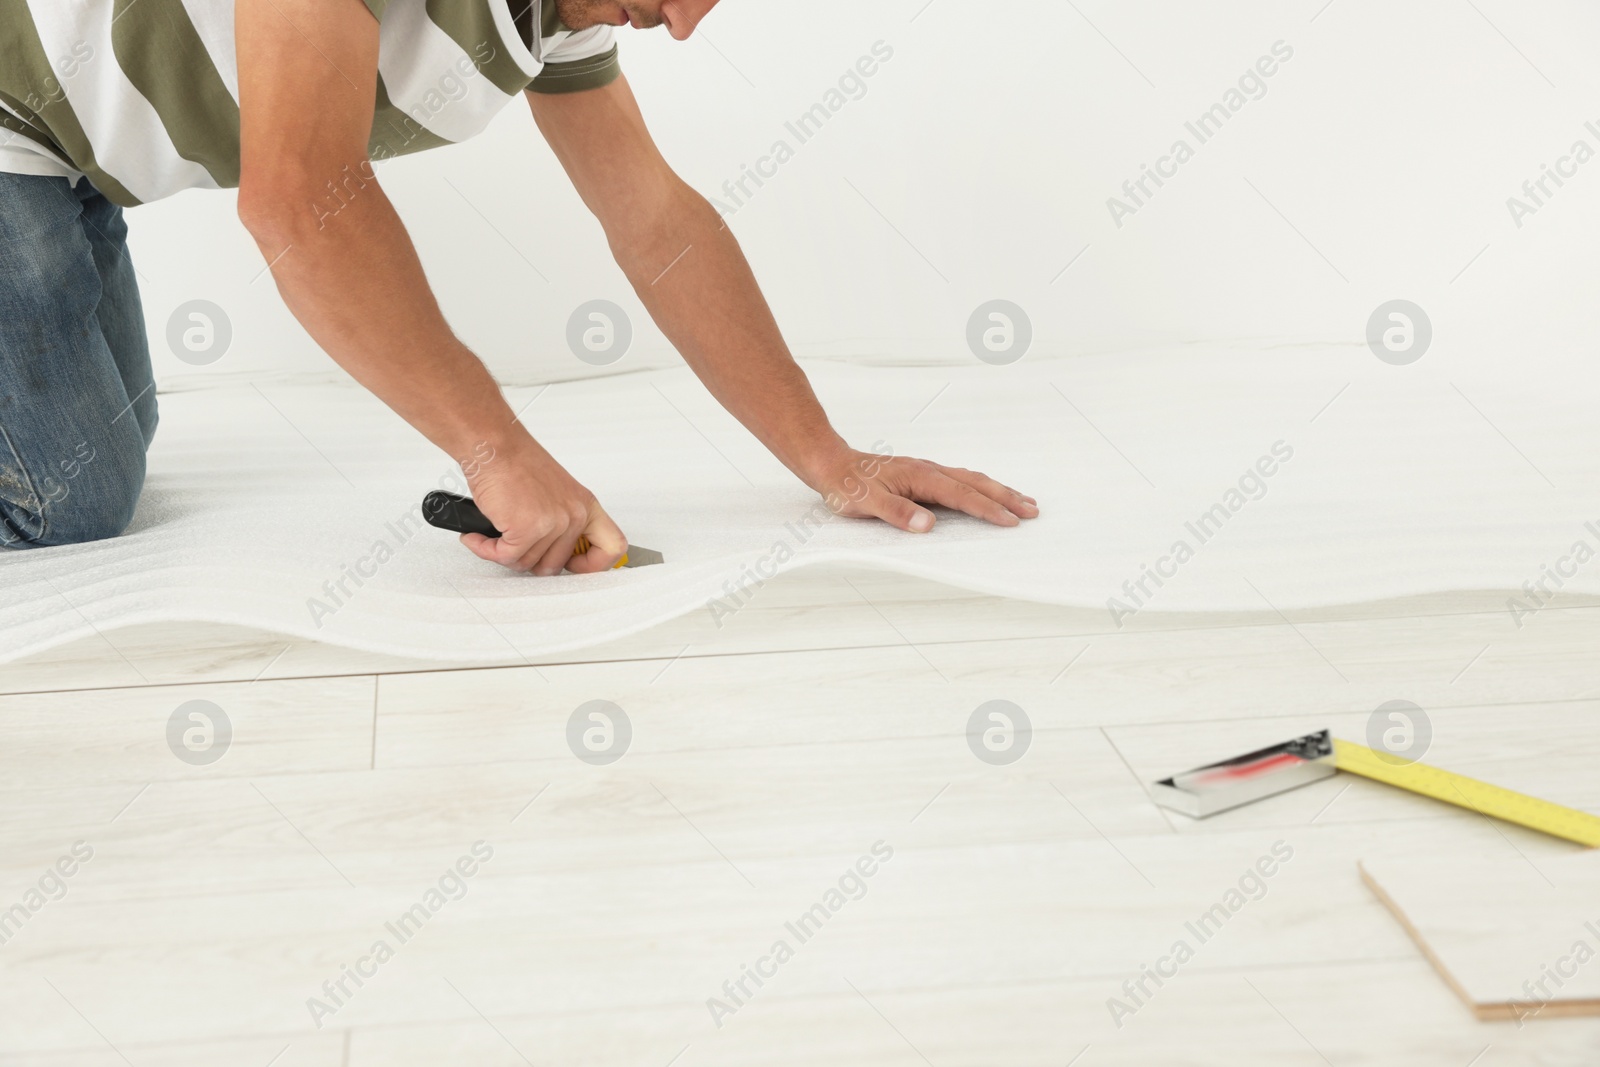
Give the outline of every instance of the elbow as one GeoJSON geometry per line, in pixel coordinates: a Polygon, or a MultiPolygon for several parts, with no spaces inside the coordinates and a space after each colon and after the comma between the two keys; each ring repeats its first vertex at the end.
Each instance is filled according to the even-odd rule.
{"type": "Polygon", "coordinates": [[[262,248],[279,247],[292,242],[310,209],[306,205],[306,198],[295,194],[290,188],[281,183],[258,180],[241,182],[237,204],[237,214],[245,228],[262,248]]]}
{"type": "Polygon", "coordinates": [[[284,173],[241,175],[236,212],[241,222],[263,250],[277,251],[327,229],[337,217],[358,200],[364,190],[377,187],[371,162],[363,160],[359,165],[346,165],[330,179],[311,177],[311,171],[298,169],[284,173]]]}
{"type": "Polygon", "coordinates": [[[281,182],[243,179],[238,184],[238,219],[261,247],[284,242],[296,225],[296,214],[307,209],[293,210],[297,199],[281,182]]]}
{"type": "Polygon", "coordinates": [[[722,212],[710,200],[685,183],[681,185],[679,209],[697,228],[725,229],[722,212]]]}
{"type": "Polygon", "coordinates": [[[682,247],[682,243],[692,235],[722,229],[722,218],[718,211],[707,199],[681,180],[676,179],[646,201],[632,205],[633,209],[602,221],[610,245],[617,260],[637,259],[654,262],[664,250],[672,249],[674,256],[682,247]]]}

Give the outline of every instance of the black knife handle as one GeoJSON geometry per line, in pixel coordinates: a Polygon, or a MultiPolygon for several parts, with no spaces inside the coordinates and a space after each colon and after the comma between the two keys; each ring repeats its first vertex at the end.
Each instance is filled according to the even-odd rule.
{"type": "Polygon", "coordinates": [[[490,538],[498,538],[502,534],[483,513],[471,498],[443,491],[433,491],[426,495],[422,507],[424,518],[429,524],[442,529],[458,533],[478,533],[490,538]]]}

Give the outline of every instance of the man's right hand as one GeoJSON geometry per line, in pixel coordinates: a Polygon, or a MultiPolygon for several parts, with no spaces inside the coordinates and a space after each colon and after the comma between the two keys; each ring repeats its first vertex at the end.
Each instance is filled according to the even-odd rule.
{"type": "Polygon", "coordinates": [[[603,572],[612,568],[627,550],[628,541],[591,493],[529,436],[523,435],[511,445],[497,448],[493,459],[476,467],[468,480],[477,506],[502,533],[497,539],[474,533],[463,534],[460,541],[478,557],[516,570],[544,576],[559,574],[564,569],[577,573],[603,572]],[[573,558],[579,536],[586,537],[590,545],[586,554],[573,558]]]}

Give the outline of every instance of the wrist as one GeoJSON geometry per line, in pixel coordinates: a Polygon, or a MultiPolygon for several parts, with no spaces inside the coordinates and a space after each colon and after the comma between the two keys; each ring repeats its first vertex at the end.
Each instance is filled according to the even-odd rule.
{"type": "Polygon", "coordinates": [[[499,471],[523,467],[550,459],[548,455],[520,423],[510,423],[503,428],[489,433],[462,435],[456,448],[446,449],[461,467],[469,485],[475,491],[484,480],[493,480],[499,471]]]}
{"type": "Polygon", "coordinates": [[[805,447],[788,466],[807,486],[815,490],[823,491],[849,470],[857,454],[844,439],[830,431],[823,440],[808,443],[805,447]]]}
{"type": "Polygon", "coordinates": [[[487,371],[463,346],[459,352],[472,362],[459,373],[442,371],[424,378],[417,384],[426,398],[413,400],[413,406],[422,405],[420,412],[403,412],[413,425],[466,470],[471,463],[484,464],[493,456],[509,454],[525,447],[532,439],[487,371]]]}
{"type": "Polygon", "coordinates": [[[884,441],[875,442],[871,451],[861,451],[850,447],[841,440],[837,449],[816,452],[811,459],[811,465],[801,477],[810,488],[825,496],[842,493],[853,499],[862,491],[861,487],[878,477],[884,466],[894,458],[893,450],[884,441]]]}

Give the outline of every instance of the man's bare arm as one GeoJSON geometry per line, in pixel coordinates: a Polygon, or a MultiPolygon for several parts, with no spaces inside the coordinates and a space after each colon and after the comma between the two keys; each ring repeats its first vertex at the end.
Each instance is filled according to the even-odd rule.
{"type": "Polygon", "coordinates": [[[794,361],[738,243],[708,202],[676,176],[657,150],[624,77],[603,88],[572,94],[527,94],[537,123],[579,192],[604,227],[616,259],[654,319],[715,397],[803,481],[841,506],[843,514],[882,518],[904,530],[930,529],[934,516],[916,501],[950,506],[1004,526],[1038,514],[1034,501],[979,473],[900,457],[888,461],[851,449],[832,427],[802,370],[794,361]]]}
{"type": "Polygon", "coordinates": [[[237,211],[268,261],[287,306],[324,350],[355,378],[451,456],[470,463],[492,448],[494,459],[471,476],[479,504],[506,536],[495,541],[469,534],[463,540],[483,559],[554,574],[565,565],[580,534],[596,546],[570,569],[595,571],[611,565],[627,543],[588,491],[571,478],[520,426],[486,368],[452,333],[439,310],[407,232],[371,170],[367,152],[376,96],[379,26],[361,0],[236,0],[236,27],[241,109],[241,178],[237,211]],[[331,200],[330,181],[340,194],[331,200]]]}

